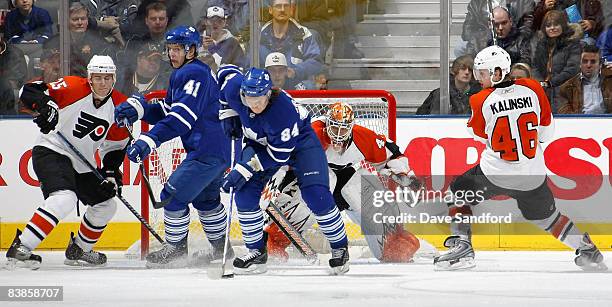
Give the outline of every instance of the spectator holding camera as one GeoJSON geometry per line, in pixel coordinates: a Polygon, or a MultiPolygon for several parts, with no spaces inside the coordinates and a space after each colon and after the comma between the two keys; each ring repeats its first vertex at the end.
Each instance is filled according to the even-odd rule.
{"type": "Polygon", "coordinates": [[[202,32],[202,48],[199,53],[200,59],[216,70],[221,64],[233,64],[242,67],[246,67],[247,61],[244,51],[238,41],[226,27],[227,23],[225,9],[218,6],[211,6],[206,9],[207,13],[204,22],[205,28],[202,32]]]}
{"type": "Polygon", "coordinates": [[[5,32],[4,34],[9,43],[36,43],[41,44],[53,34],[52,27],[53,23],[48,11],[33,5],[34,0],[13,0],[13,5],[16,7],[6,16],[5,25],[5,32]]]}
{"type": "Polygon", "coordinates": [[[603,30],[603,21],[604,21],[601,2],[598,0],[541,0],[536,6],[534,12],[534,21],[533,25],[534,29],[539,29],[544,21],[544,18],[549,11],[556,10],[565,11],[575,5],[575,8],[581,18],[577,22],[580,26],[584,34],[588,36],[587,42],[591,44],[594,42],[603,30]]]}
{"type": "Polygon", "coordinates": [[[596,46],[588,45],[584,47],[581,55],[580,70],[578,74],[561,85],[558,98],[559,104],[559,113],[570,114],[595,114],[612,113],[612,70],[602,66],[600,51],[596,46]]]}

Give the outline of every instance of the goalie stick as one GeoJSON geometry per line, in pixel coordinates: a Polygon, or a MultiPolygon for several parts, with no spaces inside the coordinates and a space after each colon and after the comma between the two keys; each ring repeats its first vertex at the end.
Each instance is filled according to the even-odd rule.
{"type": "MultiPolygon", "coordinates": [[[[77,148],[72,145],[68,139],[59,131],[57,131],[57,134],[67,145],[77,156],[92,172],[98,179],[102,181],[106,180],[87,159],[79,152],[77,148]]],[[[160,243],[164,243],[164,241],[137,211],[129,204],[125,198],[117,194],[116,196],[128,209],[147,229],[160,243]]]]}
{"type": "Polygon", "coordinates": [[[264,193],[270,195],[270,199],[268,205],[265,210],[270,218],[279,228],[289,240],[306,259],[310,264],[314,264],[318,261],[317,253],[301,234],[291,223],[276,204],[276,198],[281,192],[279,188],[280,183],[277,183],[275,179],[271,179],[264,189],[264,193]]]}

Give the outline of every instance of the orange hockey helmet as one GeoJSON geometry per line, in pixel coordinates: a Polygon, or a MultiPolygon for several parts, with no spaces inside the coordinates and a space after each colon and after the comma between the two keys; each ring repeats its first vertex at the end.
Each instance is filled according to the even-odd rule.
{"type": "Polygon", "coordinates": [[[355,119],[352,107],[347,103],[338,101],[329,106],[329,109],[326,115],[326,131],[334,145],[342,145],[350,138],[355,119]]]}

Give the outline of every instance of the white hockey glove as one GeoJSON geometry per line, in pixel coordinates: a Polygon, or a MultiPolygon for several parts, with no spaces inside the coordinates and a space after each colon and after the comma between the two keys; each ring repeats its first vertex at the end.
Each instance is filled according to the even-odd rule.
{"type": "Polygon", "coordinates": [[[421,185],[419,181],[412,170],[410,170],[407,157],[403,156],[400,156],[387,162],[386,167],[381,170],[380,173],[381,175],[390,177],[394,181],[398,184],[403,187],[409,187],[412,189],[418,189],[421,185]]]}

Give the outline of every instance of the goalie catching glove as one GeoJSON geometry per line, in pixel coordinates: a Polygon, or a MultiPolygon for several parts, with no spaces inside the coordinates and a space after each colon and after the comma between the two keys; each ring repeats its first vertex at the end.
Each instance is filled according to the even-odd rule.
{"type": "Polygon", "coordinates": [[[387,166],[380,171],[381,175],[390,177],[396,183],[403,187],[408,187],[413,190],[417,190],[421,187],[421,183],[418,179],[410,169],[407,157],[402,155],[394,159],[389,160],[386,165],[387,166]]]}

